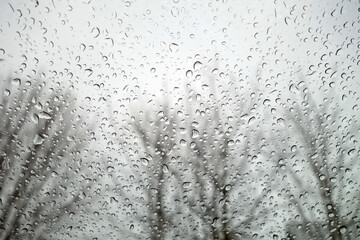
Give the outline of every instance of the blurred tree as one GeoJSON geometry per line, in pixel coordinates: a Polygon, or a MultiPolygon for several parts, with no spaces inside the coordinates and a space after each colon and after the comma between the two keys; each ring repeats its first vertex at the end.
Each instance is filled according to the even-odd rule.
{"type": "Polygon", "coordinates": [[[176,103],[172,106],[170,100],[165,99],[160,107],[141,109],[139,114],[134,113],[132,119],[128,122],[128,126],[133,129],[126,143],[133,142],[126,152],[134,151],[129,160],[132,164],[134,174],[129,179],[127,186],[139,186],[133,192],[128,188],[127,192],[122,191],[122,197],[129,200],[129,195],[138,192],[137,202],[142,200],[143,204],[137,212],[143,212],[144,206],[148,211],[138,219],[142,224],[149,239],[170,239],[176,237],[191,239],[241,239],[249,236],[251,223],[261,222],[266,213],[261,207],[262,200],[265,196],[269,185],[266,178],[268,170],[260,169],[256,166],[262,161],[262,146],[259,142],[261,130],[257,124],[255,92],[253,94],[254,101],[248,101],[249,106],[245,107],[241,102],[246,100],[237,95],[233,98],[229,92],[224,91],[221,100],[217,99],[214,86],[209,88],[207,83],[206,91],[201,94],[187,87],[185,91],[190,93],[187,97],[188,102],[184,105],[176,103]]]}
{"type": "Polygon", "coordinates": [[[172,152],[176,152],[175,136],[176,134],[175,130],[176,120],[169,115],[169,110],[167,106],[165,106],[157,113],[157,117],[149,121],[144,121],[140,119],[134,126],[136,131],[140,138],[145,154],[140,160],[145,169],[143,173],[146,176],[143,183],[146,190],[146,194],[148,213],[146,220],[150,227],[151,239],[164,239],[173,224],[172,217],[170,210],[173,207],[167,202],[172,194],[168,191],[171,176],[168,172],[172,155],[174,156],[172,152]]]}
{"type": "MultiPolygon", "coordinates": [[[[260,206],[271,183],[265,178],[270,176],[265,164],[258,164],[263,162],[264,147],[261,136],[259,108],[257,101],[258,95],[257,91],[250,92],[251,97],[246,100],[246,92],[242,92],[234,86],[234,78],[229,82],[229,86],[215,86],[216,80],[210,77],[208,85],[208,93],[199,93],[190,89],[188,99],[192,99],[186,110],[187,120],[180,126],[187,129],[187,143],[188,169],[190,173],[184,175],[183,181],[188,181],[187,185],[182,184],[182,193],[195,224],[192,229],[193,238],[214,239],[238,239],[251,238],[250,229],[253,223],[261,224],[266,214],[266,209],[260,206]],[[216,96],[218,88],[221,92],[220,97],[216,96]]],[[[250,89],[246,89],[248,94],[250,89]]]]}
{"type": "MultiPolygon", "coordinates": [[[[173,228],[175,227],[174,218],[174,208],[176,204],[173,198],[173,193],[168,190],[176,188],[177,183],[173,176],[172,170],[170,167],[178,151],[175,139],[177,135],[175,131],[176,121],[179,119],[171,117],[168,105],[163,105],[154,109],[140,110],[126,123],[127,126],[120,129],[126,132],[122,134],[122,155],[127,157],[127,162],[121,164],[121,177],[113,178],[112,179],[117,187],[117,191],[121,197],[121,208],[127,209],[127,217],[125,225],[128,229],[121,228],[117,229],[130,238],[165,239],[172,238],[174,233],[173,228]]],[[[118,224],[118,220],[114,220],[113,225],[118,224]]],[[[110,164],[108,167],[113,168],[110,164]]]]}
{"type": "Polygon", "coordinates": [[[281,143],[277,145],[277,164],[284,179],[283,184],[288,183],[285,188],[291,208],[295,208],[296,218],[287,225],[288,238],[293,239],[305,238],[310,239],[331,239],[335,240],[348,239],[356,239],[360,237],[360,221],[359,216],[360,210],[359,175],[359,145],[357,139],[359,130],[357,121],[353,119],[340,115],[340,106],[336,104],[335,97],[324,98],[319,106],[304,82],[290,88],[296,92],[289,99],[289,105],[285,104],[286,112],[283,117],[289,128],[282,132],[278,132],[281,143]]]}
{"type": "Polygon", "coordinates": [[[65,92],[58,87],[49,87],[50,83],[44,81],[39,78],[37,81],[33,80],[25,81],[19,78],[1,80],[0,89],[2,93],[0,101],[0,239],[43,239],[47,234],[51,234],[53,230],[62,227],[56,224],[64,217],[69,219],[76,213],[77,203],[86,196],[87,184],[79,183],[81,171],[79,167],[80,153],[84,148],[86,142],[82,134],[87,128],[86,124],[76,115],[75,100],[70,91],[65,92]]]}

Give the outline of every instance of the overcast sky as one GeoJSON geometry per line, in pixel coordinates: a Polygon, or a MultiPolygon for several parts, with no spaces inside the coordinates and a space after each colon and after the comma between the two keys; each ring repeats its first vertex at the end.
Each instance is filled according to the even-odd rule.
{"type": "Polygon", "coordinates": [[[73,84],[79,92],[79,99],[88,100],[93,107],[105,99],[114,101],[125,97],[150,99],[152,94],[161,95],[163,90],[171,95],[175,86],[183,86],[189,82],[193,88],[198,88],[214,67],[218,67],[220,72],[243,79],[271,92],[287,88],[303,76],[316,87],[327,86],[334,80],[352,102],[357,99],[358,93],[348,91],[359,89],[359,84],[355,77],[359,71],[359,2],[355,1],[266,1],[241,0],[237,1],[191,1],[177,0],[155,1],[93,1],[89,0],[75,1],[43,0],[38,2],[13,0],[0,2],[0,16],[0,65],[3,73],[33,74],[33,70],[46,72],[47,78],[73,84]],[[256,79],[256,69],[261,69],[261,81],[256,79]],[[190,69],[193,73],[185,76],[190,69]],[[195,64],[198,60],[201,64],[195,64]]]}
{"type": "MultiPolygon", "coordinates": [[[[311,86],[311,90],[316,94],[330,88],[338,94],[340,107],[347,110],[351,116],[359,116],[359,95],[360,83],[358,79],[360,60],[360,5],[359,1],[311,0],[304,1],[230,0],[214,1],[196,0],[142,0],[126,1],[96,0],[41,0],[37,1],[1,0],[0,5],[0,67],[3,78],[9,75],[31,79],[41,71],[45,73],[48,81],[58,82],[65,87],[73,85],[83,106],[92,110],[101,118],[109,115],[108,106],[115,110],[133,101],[143,109],[147,107],[143,103],[164,95],[173,102],[183,94],[183,87],[187,85],[194,89],[202,89],[203,83],[209,82],[209,75],[213,72],[218,85],[225,85],[234,78],[234,86],[248,88],[255,86],[268,98],[272,106],[276,106],[275,98],[281,98],[285,103],[287,95],[283,95],[282,91],[294,91],[292,87],[304,78],[311,86]]],[[[109,143],[98,141],[97,146],[109,143]]],[[[125,116],[127,112],[118,111],[125,116]]],[[[249,93],[245,98],[251,98],[249,93]]]]}

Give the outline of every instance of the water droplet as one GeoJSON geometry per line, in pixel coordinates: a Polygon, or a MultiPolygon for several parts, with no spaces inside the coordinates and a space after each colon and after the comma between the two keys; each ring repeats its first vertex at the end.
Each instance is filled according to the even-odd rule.
{"type": "Polygon", "coordinates": [[[183,185],[184,188],[189,188],[191,186],[191,182],[184,182],[183,185]]]}
{"type": "Polygon", "coordinates": [[[173,7],[171,10],[171,12],[172,16],[177,17],[179,14],[179,9],[177,7],[173,7]]]}
{"type": "Polygon", "coordinates": [[[171,43],[169,46],[170,51],[176,53],[177,52],[179,47],[178,44],[174,43],[171,43]]]}
{"type": "Polygon", "coordinates": [[[114,197],[110,197],[110,203],[118,203],[119,201],[114,197]]]}
{"type": "Polygon", "coordinates": [[[350,156],[354,155],[356,150],[354,149],[352,149],[348,151],[348,155],[350,156]]]}
{"type": "Polygon", "coordinates": [[[290,18],[289,17],[285,17],[284,20],[286,25],[289,25],[290,18]]]}
{"type": "Polygon", "coordinates": [[[248,120],[248,125],[250,125],[254,123],[255,121],[255,117],[254,116],[252,117],[248,120]]]}
{"type": "Polygon", "coordinates": [[[1,165],[3,168],[4,169],[9,169],[10,167],[10,163],[8,159],[9,158],[3,158],[3,161],[1,165]]]}
{"type": "Polygon", "coordinates": [[[230,140],[227,142],[228,146],[233,146],[235,144],[234,140],[230,140]]]}
{"type": "Polygon", "coordinates": [[[89,68],[84,70],[85,72],[88,76],[89,77],[93,74],[93,70],[89,68]]]}
{"type": "Polygon", "coordinates": [[[31,115],[31,120],[36,124],[40,123],[39,122],[39,116],[38,115],[34,113],[34,114],[31,115]]]}
{"type": "Polygon", "coordinates": [[[93,33],[93,37],[96,38],[100,35],[100,29],[98,27],[94,27],[91,32],[92,35],[93,33]]]}
{"type": "Polygon", "coordinates": [[[149,164],[149,160],[146,158],[142,158],[140,159],[143,165],[147,166],[149,164]]]}
{"type": "Polygon", "coordinates": [[[197,121],[193,121],[191,125],[192,127],[197,128],[199,127],[199,123],[197,121]]]}
{"type": "Polygon", "coordinates": [[[165,164],[163,164],[162,169],[163,172],[167,173],[169,170],[168,166],[165,164]]]}
{"type": "Polygon", "coordinates": [[[279,126],[285,127],[285,120],[282,118],[278,118],[277,120],[277,124],[281,125],[279,126]]]}
{"type": "Polygon", "coordinates": [[[200,61],[196,61],[193,65],[194,70],[198,70],[202,68],[202,63],[200,61]]]}
{"type": "Polygon", "coordinates": [[[51,115],[48,113],[44,111],[43,111],[39,113],[38,117],[41,119],[47,119],[47,120],[51,119],[51,115]]]}
{"type": "Polygon", "coordinates": [[[310,156],[312,158],[310,159],[314,159],[318,158],[318,153],[316,152],[310,156]]]}
{"type": "Polygon", "coordinates": [[[181,134],[185,134],[186,132],[186,128],[181,128],[179,129],[180,133],[181,134]]]}
{"type": "Polygon", "coordinates": [[[35,145],[40,145],[44,142],[44,138],[43,138],[39,135],[37,134],[34,139],[33,142],[35,145]]]}
{"type": "Polygon", "coordinates": [[[187,70],[186,73],[186,77],[190,78],[191,76],[192,78],[193,74],[192,70],[187,70]]]}
{"type": "Polygon", "coordinates": [[[20,86],[21,84],[21,80],[19,78],[16,78],[12,79],[12,84],[15,86],[20,86]]]}
{"type": "Polygon", "coordinates": [[[192,132],[192,138],[196,138],[199,137],[199,131],[195,129],[193,129],[192,132]]]}
{"type": "MultiPolygon", "coordinates": [[[[81,51],[85,51],[86,47],[87,46],[83,43],[80,44],[80,49],[81,51]]],[[[80,61],[80,56],[79,59],[80,61]]]]}
{"type": "Polygon", "coordinates": [[[181,147],[182,146],[186,146],[187,145],[187,141],[185,139],[181,139],[180,142],[181,147]]]}
{"type": "Polygon", "coordinates": [[[209,89],[209,85],[205,84],[202,84],[201,88],[203,89],[201,90],[205,90],[209,89]]]}

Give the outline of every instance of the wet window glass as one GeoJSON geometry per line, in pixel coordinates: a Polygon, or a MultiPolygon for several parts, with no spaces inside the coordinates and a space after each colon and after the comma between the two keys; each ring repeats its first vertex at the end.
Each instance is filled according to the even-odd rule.
{"type": "Polygon", "coordinates": [[[85,0],[76,1],[62,0],[3,0],[0,7],[0,240],[11,239],[273,239],[326,239],[337,240],[360,239],[360,124],[360,87],[359,83],[360,65],[360,5],[358,1],[309,1],[207,0],[199,1],[177,0],[156,1],[134,0],[105,1],[85,0]]]}

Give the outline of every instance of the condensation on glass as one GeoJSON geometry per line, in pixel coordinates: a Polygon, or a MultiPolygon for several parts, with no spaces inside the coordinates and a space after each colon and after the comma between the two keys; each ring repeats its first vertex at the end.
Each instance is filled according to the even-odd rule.
{"type": "Polygon", "coordinates": [[[192,1],[184,0],[148,1],[144,0],[96,1],[92,0],[70,1],[51,0],[37,1],[3,0],[0,6],[0,239],[282,239],[321,239],[344,240],[360,238],[360,180],[359,147],[360,5],[358,1],[276,1],[242,0],[192,1]]]}

